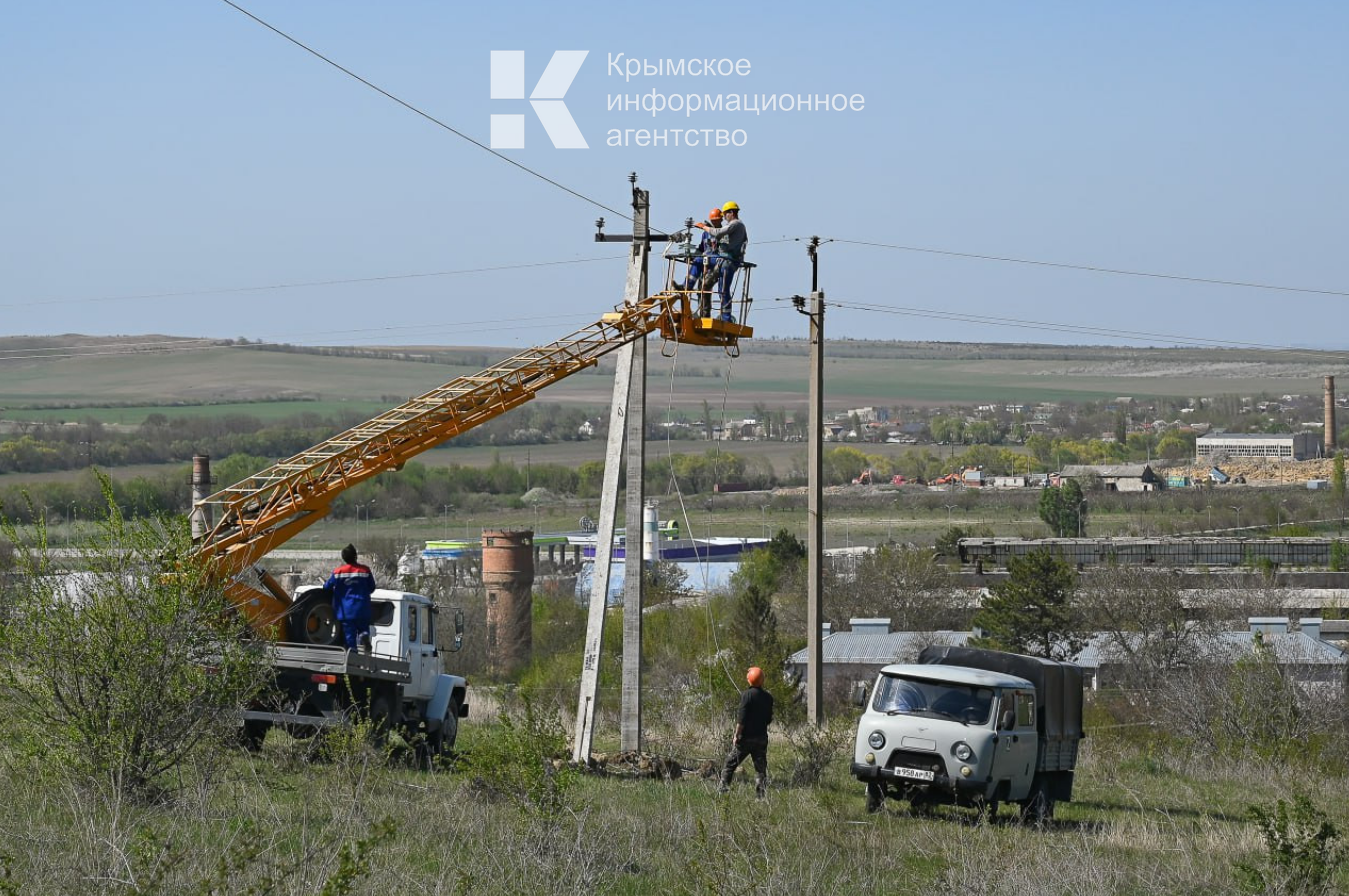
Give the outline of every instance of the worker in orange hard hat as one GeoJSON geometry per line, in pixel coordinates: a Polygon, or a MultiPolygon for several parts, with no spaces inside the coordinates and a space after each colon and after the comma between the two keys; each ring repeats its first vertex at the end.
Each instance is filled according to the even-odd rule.
{"type": "MultiPolygon", "coordinates": [[[[679,288],[689,291],[698,291],[700,303],[699,317],[710,317],[711,293],[717,282],[716,270],[718,259],[716,238],[707,233],[703,233],[695,254],[689,263],[687,279],[679,288]]],[[[714,206],[708,214],[706,223],[714,227],[720,227],[724,217],[720,208],[714,206]]]]}
{"type": "Polygon", "coordinates": [[[753,760],[757,777],[756,792],[759,798],[765,798],[767,790],[767,765],[768,727],[773,717],[773,696],[763,687],[765,678],[762,668],[755,666],[747,670],[746,678],[749,688],[743,693],[739,709],[738,720],[731,750],[727,757],[721,777],[719,791],[724,793],[728,791],[736,769],[748,756],[753,760]]]}
{"type": "Polygon", "coordinates": [[[731,290],[735,272],[743,262],[748,240],[746,227],[740,219],[740,206],[733,200],[722,205],[723,222],[721,226],[700,223],[695,225],[717,240],[717,264],[718,286],[721,297],[720,320],[733,322],[731,290]]]}

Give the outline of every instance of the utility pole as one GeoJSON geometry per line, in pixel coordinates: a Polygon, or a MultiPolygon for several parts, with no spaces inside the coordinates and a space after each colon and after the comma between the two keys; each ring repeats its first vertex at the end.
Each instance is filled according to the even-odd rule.
{"type": "Polygon", "coordinates": [[[808,722],[818,727],[823,725],[822,648],[822,578],[824,538],[822,508],[823,400],[823,355],[824,293],[819,289],[818,268],[819,237],[811,236],[807,249],[812,268],[809,312],[804,309],[805,299],[795,296],[793,302],[798,311],[808,315],[810,322],[810,363],[808,459],[808,515],[807,702],[808,722]]]}
{"type": "MultiPolygon", "coordinates": [[[[625,505],[626,528],[621,723],[621,749],[638,751],[641,747],[641,645],[644,586],[641,531],[644,501],[646,339],[640,339],[620,347],[612,399],[592,582],[572,759],[576,762],[588,762],[593,742],[601,645],[609,586],[617,503],[618,477],[626,440],[627,486],[625,505]]],[[[634,304],[647,296],[647,264],[651,242],[671,240],[669,235],[651,235],[649,221],[650,192],[636,187],[637,174],[628,176],[632,185],[633,235],[604,235],[604,218],[597,220],[596,242],[631,242],[624,302],[634,304]]]]}

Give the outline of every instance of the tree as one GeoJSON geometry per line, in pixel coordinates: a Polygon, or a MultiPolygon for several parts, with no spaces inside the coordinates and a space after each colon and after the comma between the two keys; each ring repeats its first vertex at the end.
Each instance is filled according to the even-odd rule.
{"type": "Polygon", "coordinates": [[[1085,506],[1081,487],[1074,479],[1067,479],[1058,487],[1044,488],[1039,499],[1038,510],[1040,517],[1050,529],[1055,537],[1071,537],[1085,532],[1085,506]]]}
{"type": "Polygon", "coordinates": [[[781,662],[777,630],[777,617],[772,605],[771,595],[757,583],[748,585],[739,595],[734,606],[731,627],[735,648],[743,664],[756,664],[766,668],[781,662]]]}
{"type": "Polygon", "coordinates": [[[1343,452],[1337,452],[1333,460],[1332,475],[1332,494],[1336,502],[1343,504],[1346,494],[1346,481],[1345,460],[1343,452]]]}
{"type": "Polygon", "coordinates": [[[1166,571],[1131,565],[1111,565],[1096,568],[1078,591],[1078,605],[1089,628],[1101,634],[1101,656],[1119,670],[1110,684],[1131,688],[1152,688],[1165,676],[1193,662],[1197,656],[1211,655],[1219,626],[1213,617],[1220,614],[1212,607],[1208,619],[1192,620],[1184,602],[1180,579],[1166,571]]]}
{"type": "Polygon", "coordinates": [[[672,603],[679,599],[687,597],[690,593],[687,583],[688,574],[674,561],[658,560],[644,566],[643,573],[646,591],[646,603],[651,606],[672,603]]]}
{"type": "Polygon", "coordinates": [[[886,617],[891,619],[893,628],[900,631],[931,631],[956,628],[963,620],[966,610],[947,567],[933,560],[931,550],[902,547],[885,546],[860,557],[847,582],[837,581],[825,590],[830,596],[829,616],[840,623],[854,617],[886,617]]]}
{"type": "Polygon", "coordinates": [[[1076,577],[1069,564],[1042,549],[1020,557],[1012,557],[1008,564],[1008,578],[990,589],[990,594],[974,617],[974,626],[983,634],[971,641],[971,645],[1055,659],[1067,659],[1077,654],[1086,644],[1085,621],[1074,600],[1076,577]]]}
{"type": "Polygon", "coordinates": [[[804,560],[807,555],[807,548],[793,533],[782,527],[773,537],[766,546],[766,549],[780,565],[784,566],[804,560]]]}
{"type": "Polygon", "coordinates": [[[261,652],[252,647],[244,621],[229,608],[220,576],[191,557],[192,539],[185,517],[126,522],[113,501],[110,481],[102,479],[107,510],[96,531],[79,545],[87,566],[80,576],[58,576],[43,524],[38,524],[33,535],[18,532],[7,516],[0,523],[15,546],[20,582],[0,632],[0,683],[9,695],[10,722],[44,751],[50,764],[73,770],[89,783],[109,783],[121,794],[145,794],[208,743],[233,736],[241,708],[261,687],[269,672],[261,652]]]}

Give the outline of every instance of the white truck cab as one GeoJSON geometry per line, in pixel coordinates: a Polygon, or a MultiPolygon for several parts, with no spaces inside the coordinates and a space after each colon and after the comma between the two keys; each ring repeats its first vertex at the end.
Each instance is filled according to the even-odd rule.
{"type": "Polygon", "coordinates": [[[888,665],[880,671],[857,727],[852,774],[866,784],[868,811],[877,811],[888,794],[917,805],[939,803],[972,806],[995,813],[1000,802],[1014,802],[1042,821],[1051,814],[1054,801],[1070,799],[1078,742],[1081,738],[1081,679],[1078,667],[1041,659],[967,648],[942,648],[939,657],[924,656],[922,663],[888,665]],[[1025,671],[1026,678],[1007,670],[1025,671]]]}
{"type": "Polygon", "coordinates": [[[328,592],[318,585],[297,589],[288,630],[292,640],[273,644],[270,648],[275,675],[272,689],[244,714],[245,743],[257,749],[271,725],[318,728],[346,723],[353,711],[362,711],[381,726],[400,729],[406,738],[432,757],[454,746],[460,718],[468,715],[467,681],[444,671],[444,653],[456,651],[462,646],[463,613],[456,609],[453,618],[453,634],[446,647],[438,606],[424,595],[389,589],[375,589],[371,599],[370,651],[348,651],[343,645],[340,625],[334,617],[328,592]]]}

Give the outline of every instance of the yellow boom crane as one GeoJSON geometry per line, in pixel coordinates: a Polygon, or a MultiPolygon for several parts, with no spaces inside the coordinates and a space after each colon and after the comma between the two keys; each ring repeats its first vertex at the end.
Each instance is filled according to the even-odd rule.
{"type": "Polygon", "coordinates": [[[747,276],[741,288],[739,323],[698,316],[698,295],[670,289],[605,314],[599,321],[547,345],[528,349],[475,375],[460,377],[199,501],[197,506],[210,508],[214,522],[195,546],[194,555],[230,578],[229,597],[260,634],[274,636],[292,605],[289,595],[257,564],[260,559],[330,513],[332,502],[345,490],[380,473],[400,469],[409,459],[531,400],[544,388],[596,364],[606,354],[659,330],[667,343],[720,346],[735,352],[739,339],[752,336],[752,329],[744,324],[750,302],[747,276]],[[254,569],[256,581],[243,580],[254,569]]]}

